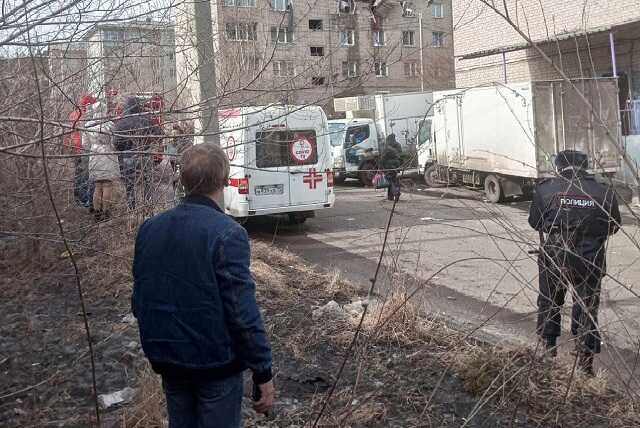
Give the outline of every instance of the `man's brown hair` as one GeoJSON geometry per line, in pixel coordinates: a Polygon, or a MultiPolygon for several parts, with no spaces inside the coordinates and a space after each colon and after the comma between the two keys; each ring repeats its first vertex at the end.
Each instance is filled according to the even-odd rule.
{"type": "Polygon", "coordinates": [[[229,173],[229,161],[224,151],[218,145],[209,143],[195,145],[186,150],[182,156],[180,179],[187,195],[210,195],[223,188],[227,184],[229,173]]]}

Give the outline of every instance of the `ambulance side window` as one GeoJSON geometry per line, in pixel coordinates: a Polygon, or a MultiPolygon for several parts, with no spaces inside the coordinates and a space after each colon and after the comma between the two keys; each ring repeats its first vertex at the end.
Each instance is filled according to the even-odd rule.
{"type": "Polygon", "coordinates": [[[256,167],[261,168],[271,168],[287,166],[304,165],[312,165],[317,163],[318,159],[316,135],[314,130],[270,130],[256,133],[256,167]]]}

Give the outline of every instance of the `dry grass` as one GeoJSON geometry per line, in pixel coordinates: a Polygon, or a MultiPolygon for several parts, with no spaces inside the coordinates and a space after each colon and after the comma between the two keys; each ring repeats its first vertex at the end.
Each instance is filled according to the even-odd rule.
{"type": "MultiPolygon", "coordinates": [[[[320,426],[461,426],[466,418],[492,417],[486,426],[508,426],[517,414],[525,413],[528,423],[513,426],[602,426],[621,427],[640,426],[640,418],[635,403],[608,387],[604,377],[589,379],[573,371],[566,363],[545,361],[529,349],[505,349],[467,340],[462,334],[449,328],[442,321],[425,319],[403,292],[397,292],[380,301],[371,302],[363,327],[362,336],[320,426]],[[446,406],[464,399],[471,401],[462,414],[451,416],[446,406]],[[442,377],[449,380],[441,385],[436,381],[442,377]]],[[[290,366],[316,370],[320,368],[330,385],[359,319],[356,313],[346,318],[311,320],[311,309],[333,300],[346,303],[357,298],[357,287],[342,280],[338,273],[320,273],[297,256],[262,243],[254,243],[252,271],[256,279],[260,304],[266,311],[267,329],[273,344],[280,399],[276,414],[267,420],[250,412],[245,417],[246,427],[305,426],[318,411],[325,396],[324,390],[300,392],[297,388],[304,382],[297,380],[295,385],[286,377],[297,371],[290,366]]],[[[139,400],[127,413],[126,427],[160,427],[163,419],[162,396],[157,378],[147,371],[141,377],[139,400]]]]}
{"type": "Polygon", "coordinates": [[[136,398],[134,404],[125,409],[122,415],[122,428],[158,428],[167,426],[166,421],[165,401],[159,377],[147,366],[139,375],[138,381],[136,398]]]}

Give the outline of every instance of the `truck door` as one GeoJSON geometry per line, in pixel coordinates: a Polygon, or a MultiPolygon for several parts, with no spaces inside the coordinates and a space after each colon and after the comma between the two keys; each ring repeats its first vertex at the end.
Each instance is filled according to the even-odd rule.
{"type": "Polygon", "coordinates": [[[460,109],[461,101],[460,96],[448,97],[444,103],[443,110],[445,133],[445,139],[447,158],[447,165],[454,167],[464,167],[464,150],[460,133],[462,117],[460,109]]]}
{"type": "Polygon", "coordinates": [[[330,168],[331,155],[327,137],[317,135],[314,129],[294,130],[287,131],[289,157],[290,161],[290,205],[305,205],[326,203],[328,198],[327,189],[327,175],[326,170],[330,168]]]}
{"type": "Polygon", "coordinates": [[[290,157],[288,148],[290,138],[287,131],[278,129],[267,129],[256,132],[254,145],[255,163],[249,159],[248,165],[256,167],[247,171],[249,188],[249,210],[255,210],[282,207],[288,206],[290,201],[289,176],[289,169],[290,157]]]}

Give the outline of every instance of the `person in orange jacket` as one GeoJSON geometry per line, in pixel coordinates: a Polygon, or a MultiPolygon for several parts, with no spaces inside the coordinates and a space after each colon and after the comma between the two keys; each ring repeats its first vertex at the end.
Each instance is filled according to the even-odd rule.
{"type": "MultiPolygon", "coordinates": [[[[75,109],[69,113],[68,120],[71,127],[72,131],[65,135],[64,146],[68,148],[74,154],[83,155],[81,132],[77,127],[82,127],[82,123],[83,117],[86,113],[88,105],[95,103],[98,100],[94,96],[87,94],[81,96],[75,109]]],[[[90,208],[92,204],[91,188],[89,180],[88,161],[88,156],[79,156],[74,158],[75,164],[74,191],[74,198],[76,203],[84,207],[90,208]]]]}

